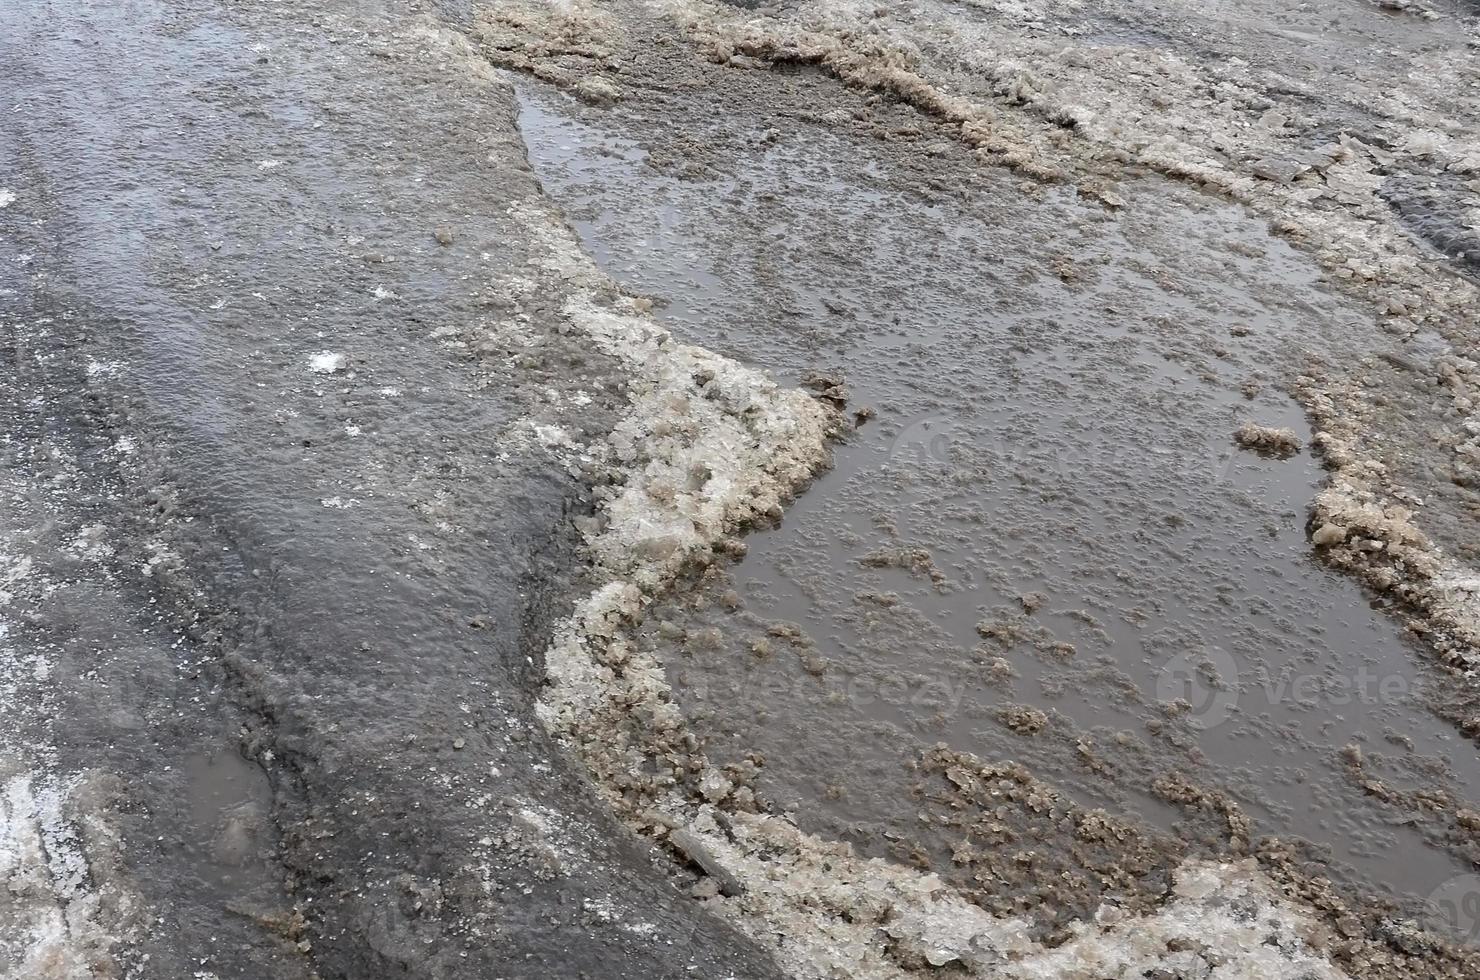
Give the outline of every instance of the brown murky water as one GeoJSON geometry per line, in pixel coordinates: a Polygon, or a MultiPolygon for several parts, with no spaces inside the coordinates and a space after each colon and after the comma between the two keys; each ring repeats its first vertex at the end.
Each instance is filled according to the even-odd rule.
{"type": "Polygon", "coordinates": [[[719,581],[699,583],[651,615],[649,633],[717,758],[763,754],[766,792],[807,826],[886,854],[894,841],[930,839],[911,803],[916,753],[937,742],[990,759],[1015,759],[1084,802],[1135,815],[1196,841],[1195,818],[1151,792],[1157,775],[1176,770],[1231,793],[1261,833],[1307,840],[1336,877],[1405,902],[1444,892],[1471,867],[1463,849],[1420,820],[1363,792],[1342,750],[1359,745],[1367,772],[1391,786],[1480,797],[1480,769],[1472,747],[1430,711],[1438,680],[1421,649],[1355,585],[1313,561],[1304,516],[1323,474],[1308,448],[1285,460],[1237,449],[1231,434],[1245,420],[1312,434],[1283,386],[1312,359],[1390,346],[1369,311],[1325,288],[1316,267],[1235,207],[1150,180],[1126,189],[1131,205],[1119,214],[1054,187],[1027,193],[940,146],[929,159],[800,124],[781,132],[744,117],[725,124],[759,134],[743,156],[718,161],[623,112],[600,113],[529,86],[520,119],[539,177],[609,273],[637,293],[651,295],[678,336],[768,368],[793,383],[815,368],[845,374],[853,406],[877,412],[838,448],[836,467],[788,511],[783,528],[750,537],[748,557],[719,581]],[[1175,718],[1164,709],[1180,697],[1192,707],[1175,718]]]}
{"type": "Polygon", "coordinates": [[[220,889],[236,893],[238,897],[253,889],[270,885],[275,833],[270,823],[271,789],[263,769],[230,750],[213,753],[200,753],[187,760],[186,773],[190,795],[190,820],[195,839],[187,842],[195,857],[191,863],[203,878],[220,889]]]}

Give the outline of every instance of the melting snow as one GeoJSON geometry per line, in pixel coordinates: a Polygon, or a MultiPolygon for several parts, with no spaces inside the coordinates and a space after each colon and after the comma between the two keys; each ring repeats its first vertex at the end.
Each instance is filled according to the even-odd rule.
{"type": "Polygon", "coordinates": [[[339,353],[327,352],[321,352],[311,358],[309,367],[312,372],[320,374],[333,374],[343,369],[346,362],[345,356],[339,353]]]}

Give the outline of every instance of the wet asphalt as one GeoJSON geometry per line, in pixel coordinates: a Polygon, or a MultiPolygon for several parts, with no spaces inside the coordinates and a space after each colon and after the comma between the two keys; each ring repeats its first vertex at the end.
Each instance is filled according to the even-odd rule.
{"type": "Polygon", "coordinates": [[[592,392],[579,435],[598,438],[625,400],[615,368],[556,331],[555,305],[534,310],[523,327],[538,349],[509,351],[488,326],[507,314],[481,285],[522,265],[524,231],[507,210],[538,195],[514,123],[512,97],[443,45],[450,20],[408,4],[13,3],[0,8],[0,182],[17,197],[0,215],[6,469],[37,502],[22,533],[51,588],[25,610],[26,642],[53,654],[58,770],[111,773],[117,826],[133,888],[150,911],[127,963],[156,977],[645,977],[774,975],[767,956],[693,907],[618,829],[531,718],[536,660],[578,574],[573,519],[589,509],[586,475],[555,463],[523,434],[560,384],[592,392]],[[640,909],[640,925],[609,909],[640,909]]]}
{"type": "MultiPolygon", "coordinates": [[[[552,112],[543,171],[531,169],[513,90],[460,45],[467,4],[73,4],[18,0],[0,9],[0,188],[16,195],[0,213],[0,452],[12,542],[21,541],[46,587],[23,599],[18,637],[51,661],[49,700],[6,704],[15,732],[49,723],[48,769],[103,774],[128,881],[145,908],[124,966],[164,978],[778,976],[768,955],[679,893],[661,862],[622,830],[532,716],[548,633],[582,585],[578,527],[601,473],[550,455],[529,432],[556,415],[580,442],[600,441],[625,407],[625,377],[562,327],[560,277],[531,269],[529,213],[557,198],[604,269],[636,291],[652,291],[677,334],[783,376],[847,362],[857,396],[883,416],[840,452],[840,467],[714,593],[661,610],[694,634],[718,628],[735,655],[713,670],[668,650],[706,738],[774,756],[768,791],[823,830],[885,855],[910,819],[908,755],[937,738],[988,757],[1027,758],[1085,798],[1195,838],[1143,785],[1175,763],[1215,769],[1269,832],[1322,837],[1343,882],[1413,900],[1464,866],[1460,854],[1365,806],[1337,752],[1345,741],[1410,740],[1391,772],[1471,792],[1472,766],[1421,768],[1453,740],[1419,697],[1361,716],[1343,704],[1264,705],[1251,681],[1233,721],[1140,746],[1109,781],[1071,773],[1082,733],[1148,723],[1169,648],[1141,624],[1218,634],[1245,667],[1318,671],[1330,646],[1408,677],[1418,656],[1354,585],[1310,561],[1302,516],[1318,466],[1237,457],[1224,437],[1248,413],[1309,433],[1264,357],[1302,357],[1315,338],[1376,347],[1371,315],[1322,290],[1292,251],[1188,192],[1166,197],[1188,227],[1140,229],[1157,253],[1104,273],[1086,259],[1106,223],[1075,199],[1018,203],[1011,232],[918,248],[964,223],[948,201],[1009,191],[953,178],[944,153],[922,195],[900,161],[767,134],[770,122],[805,118],[809,79],[713,86],[678,136],[613,112],[592,156],[555,146],[588,106],[552,112]],[[787,661],[779,696],[747,650],[780,617],[814,631],[832,683],[881,669],[934,679],[956,699],[951,712],[825,700],[812,663],[787,661]],[[1040,592],[1085,667],[1018,650],[1016,690],[982,669],[1001,660],[989,622],[1040,592]],[[1000,300],[1002,321],[1053,307],[1060,317],[1017,324],[995,353],[1004,390],[971,374],[976,311],[1000,300]],[[941,452],[931,426],[1016,398],[1039,415],[991,417],[1012,451],[948,434],[941,452]],[[941,555],[949,587],[858,558],[881,541],[941,555]],[[1127,540],[1106,524],[1106,506],[1060,490],[1066,444],[1074,472],[1099,476],[1114,509],[1141,514],[1127,540]],[[1050,708],[1050,733],[1029,745],[1000,721],[1007,695],[1050,708]],[[794,89],[790,116],[736,120],[744,86],[794,89]],[[1199,574],[1236,601],[1160,621],[1199,574]],[[1204,236],[1200,281],[1165,285],[1158,266],[1204,236]],[[1170,453],[1171,465],[1146,476],[1103,442],[1170,453]],[[703,164],[660,183],[637,165],[656,145],[660,164],[703,164]],[[493,283],[528,275],[540,285],[517,310],[493,283]],[[1056,330],[1106,311],[1115,328],[1099,339],[1056,330]],[[1152,567],[1086,562],[1143,548],[1168,556],[1152,567]],[[1283,566],[1258,550],[1224,553],[1218,535],[1277,544],[1283,566]],[[1088,408],[1052,376],[1069,368],[1099,392],[1088,408]],[[913,312],[934,320],[932,354],[899,324],[913,312]],[[1144,384],[1164,429],[1121,409],[1144,384]],[[1161,311],[1124,331],[1099,282],[1122,309],[1161,311]],[[1001,267],[1021,226],[1036,243],[1001,267]],[[925,636],[929,663],[898,663],[925,636]],[[970,706],[952,668],[970,661],[970,706]],[[709,111],[716,150],[698,152],[709,111]],[[1014,519],[991,527],[982,503],[1014,519]],[[1205,285],[1238,278],[1237,297],[1205,285]],[[738,616],[715,612],[741,592],[738,616]],[[788,213],[787,191],[812,203],[788,213]]],[[[1384,192],[1413,229],[1462,267],[1475,256],[1442,184],[1393,181],[1384,192]]]]}

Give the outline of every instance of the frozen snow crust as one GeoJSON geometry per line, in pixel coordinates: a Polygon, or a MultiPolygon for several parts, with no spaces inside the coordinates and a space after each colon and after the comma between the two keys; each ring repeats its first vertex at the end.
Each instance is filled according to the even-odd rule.
{"type": "Polygon", "coordinates": [[[116,950],[138,924],[139,904],[121,876],[117,835],[107,815],[119,792],[114,781],[97,772],[67,772],[57,763],[54,734],[56,703],[51,681],[52,662],[47,653],[27,647],[17,620],[57,584],[29,557],[21,557],[34,513],[19,501],[13,481],[0,477],[0,492],[11,504],[6,525],[0,527],[0,977],[4,980],[80,980],[113,974],[116,950]]]}

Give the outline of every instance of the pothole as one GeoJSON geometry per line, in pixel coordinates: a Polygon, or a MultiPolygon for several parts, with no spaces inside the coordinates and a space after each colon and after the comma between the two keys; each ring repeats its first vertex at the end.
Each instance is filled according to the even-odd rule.
{"type": "Polygon", "coordinates": [[[272,874],[275,833],[270,822],[271,790],[264,770],[231,750],[197,753],[187,760],[184,767],[188,794],[190,840],[186,842],[198,875],[207,886],[222,891],[239,903],[256,890],[268,888],[275,883],[272,874]]]}
{"type": "Polygon", "coordinates": [[[936,743],[989,760],[1020,763],[1080,802],[1144,821],[1195,853],[1227,848],[1226,827],[1167,788],[1172,777],[1231,794],[1261,834],[1300,840],[1321,872],[1412,909],[1464,878],[1473,844],[1444,818],[1372,789],[1373,780],[1466,801],[1480,795],[1474,750],[1430,711],[1443,680],[1418,646],[1353,583],[1315,562],[1304,522],[1323,472],[1308,447],[1284,459],[1239,449],[1233,435],[1244,422],[1291,430],[1306,447],[1312,434],[1285,387],[1307,364],[1392,345],[1366,309],[1323,287],[1315,266],[1235,208],[1179,187],[1150,181],[1125,189],[1131,206],[1117,213],[1056,187],[1029,193],[941,147],[922,186],[916,147],[872,146],[805,124],[783,132],[742,116],[726,124],[756,129],[748,151],[717,166],[674,166],[685,148],[635,115],[604,115],[526,87],[520,121],[539,177],[605,271],[635,293],[653,296],[662,321],[682,339],[760,365],[794,384],[816,369],[846,378],[851,407],[874,413],[838,450],[836,467],[790,509],[781,530],[751,536],[746,560],[687,588],[650,613],[644,630],[716,763],[763,758],[760,789],[806,829],[849,840],[862,852],[925,865],[970,888],[973,864],[959,860],[960,830],[930,816],[920,754],[936,743]]]}

